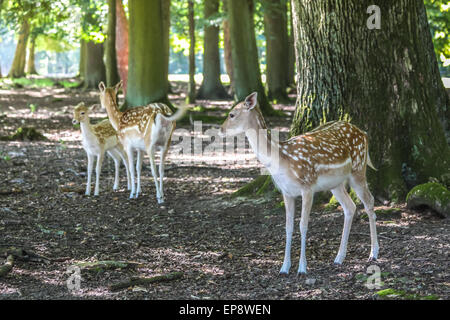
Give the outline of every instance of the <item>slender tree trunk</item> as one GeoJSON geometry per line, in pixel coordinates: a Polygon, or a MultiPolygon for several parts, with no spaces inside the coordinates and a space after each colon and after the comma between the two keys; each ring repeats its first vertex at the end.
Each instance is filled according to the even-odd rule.
{"type": "Polygon", "coordinates": [[[88,41],[85,45],[85,51],[84,84],[84,88],[97,88],[99,83],[102,81],[106,81],[106,69],[104,64],[103,59],[104,52],[102,43],[96,43],[92,41],[88,41]]]}
{"type": "Polygon", "coordinates": [[[105,56],[106,76],[106,80],[107,86],[113,86],[120,81],[117,64],[116,43],[116,0],[108,0],[108,17],[107,36],[105,44],[105,56]]]}
{"type": "Polygon", "coordinates": [[[291,130],[292,136],[307,131],[324,122],[337,119],[347,119],[368,132],[371,159],[378,171],[368,170],[369,181],[375,194],[395,200],[403,200],[409,186],[427,181],[431,176],[448,184],[450,168],[450,153],[443,127],[437,115],[448,119],[449,102],[441,80],[430,34],[424,5],[422,1],[390,0],[377,1],[381,15],[380,29],[368,29],[367,24],[370,15],[366,12],[372,2],[368,0],[337,1],[331,0],[315,1],[293,0],[294,22],[298,76],[298,94],[297,107],[291,130]]]}
{"type": "Polygon", "coordinates": [[[128,66],[129,48],[128,23],[127,19],[123,5],[122,0],[116,0],[116,40],[115,44],[117,59],[118,71],[120,78],[123,82],[123,90],[125,96],[127,91],[128,75],[128,66]]]}
{"type": "Polygon", "coordinates": [[[30,29],[29,23],[27,18],[23,19],[19,33],[18,41],[12,65],[8,76],[12,78],[19,78],[25,76],[25,70],[26,58],[27,46],[30,29]]]}
{"type": "Polygon", "coordinates": [[[162,9],[162,5],[160,0],[129,0],[129,7],[130,20],[129,25],[129,57],[128,80],[126,100],[128,106],[140,106],[155,102],[161,102],[171,105],[167,97],[167,84],[165,59],[164,45],[162,9]]]}
{"type": "Polygon", "coordinates": [[[294,31],[292,15],[292,6],[291,1],[288,1],[288,21],[289,25],[288,44],[288,65],[287,78],[286,82],[288,87],[293,88],[295,88],[295,74],[296,76],[295,63],[296,58],[295,55],[295,48],[294,31]]]}
{"type": "Polygon", "coordinates": [[[169,74],[169,69],[170,47],[170,14],[171,0],[161,0],[162,4],[163,29],[164,51],[165,56],[164,57],[165,59],[164,64],[165,68],[165,72],[164,76],[167,80],[167,84],[168,86],[167,91],[168,93],[172,91],[170,83],[168,78],[169,74]]]}
{"type": "Polygon", "coordinates": [[[34,35],[32,35],[30,39],[29,53],[27,62],[27,66],[26,71],[27,69],[27,74],[32,75],[36,75],[37,73],[37,71],[35,65],[35,48],[36,36],[34,35]]]}
{"type": "MultiPolygon", "coordinates": [[[[204,44],[203,67],[203,81],[197,95],[197,99],[227,99],[229,96],[221,82],[219,46],[219,27],[211,24],[211,21],[208,21],[204,29],[204,44]]],[[[218,13],[220,2],[219,0],[209,0],[204,2],[204,12],[205,20],[208,20],[212,16],[218,13]]]]}
{"type": "Polygon", "coordinates": [[[223,8],[225,15],[225,17],[223,21],[223,33],[224,41],[224,56],[226,71],[229,77],[230,81],[230,89],[231,87],[230,93],[234,94],[233,68],[231,48],[231,41],[229,25],[228,16],[228,8],[227,1],[229,0],[223,0],[223,8]]]}
{"type": "Polygon", "coordinates": [[[286,4],[287,0],[266,0],[265,5],[265,12],[264,17],[265,27],[267,72],[266,72],[268,92],[268,98],[271,100],[277,100],[283,102],[288,101],[287,91],[286,90],[287,86],[289,54],[288,47],[287,20],[287,8],[286,4]]]}
{"type": "Polygon", "coordinates": [[[83,79],[84,79],[85,74],[84,73],[85,69],[86,57],[86,50],[85,45],[86,47],[86,41],[82,39],[80,41],[80,49],[79,70],[79,77],[83,79]]]}
{"type": "Polygon", "coordinates": [[[188,2],[188,10],[189,32],[190,43],[189,54],[189,76],[188,99],[189,104],[195,103],[196,92],[195,73],[195,31],[194,8],[194,1],[190,0],[188,2]]]}
{"type": "Polygon", "coordinates": [[[233,66],[233,72],[235,91],[237,99],[241,101],[252,92],[258,92],[258,100],[260,108],[264,115],[275,115],[276,113],[272,107],[268,100],[261,80],[261,76],[258,53],[256,43],[256,39],[254,31],[253,6],[253,0],[227,0],[228,10],[228,16],[231,40],[231,46],[233,66]]]}

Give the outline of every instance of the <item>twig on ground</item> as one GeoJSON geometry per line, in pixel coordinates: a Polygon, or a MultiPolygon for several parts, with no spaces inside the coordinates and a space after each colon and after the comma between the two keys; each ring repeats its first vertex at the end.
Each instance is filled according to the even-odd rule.
{"type": "Polygon", "coordinates": [[[146,278],[141,277],[133,278],[132,278],[128,281],[123,282],[111,285],[109,288],[112,291],[116,291],[137,285],[148,284],[154,283],[161,282],[171,281],[179,279],[183,277],[183,273],[181,272],[174,272],[168,274],[146,278]]]}

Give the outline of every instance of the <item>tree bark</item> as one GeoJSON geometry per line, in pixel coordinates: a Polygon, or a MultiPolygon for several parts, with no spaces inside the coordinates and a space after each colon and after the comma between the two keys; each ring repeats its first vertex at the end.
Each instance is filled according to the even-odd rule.
{"type": "MultiPolygon", "coordinates": [[[[208,21],[204,29],[204,44],[203,67],[203,81],[197,95],[197,99],[212,99],[217,100],[230,98],[222,84],[220,78],[221,74],[220,69],[219,40],[219,26],[213,25],[208,21]]],[[[204,14],[205,20],[209,19],[213,16],[218,13],[220,4],[219,0],[209,0],[204,2],[204,14]]]]}
{"type": "Polygon", "coordinates": [[[190,44],[189,53],[189,77],[188,96],[188,100],[187,100],[189,104],[195,103],[196,92],[195,73],[195,31],[194,8],[194,1],[190,0],[188,2],[188,11],[189,33],[190,44]]]}
{"type": "Polygon", "coordinates": [[[253,8],[253,0],[227,0],[228,10],[228,17],[231,41],[231,49],[233,65],[233,73],[235,89],[237,100],[242,101],[252,92],[258,92],[258,98],[259,106],[264,115],[273,115],[277,114],[267,99],[263,85],[262,85],[258,54],[254,29],[253,8]]]}
{"type": "Polygon", "coordinates": [[[8,76],[12,78],[17,78],[24,77],[25,75],[26,54],[27,48],[28,39],[30,30],[30,26],[26,16],[22,22],[21,27],[19,33],[18,42],[16,48],[12,65],[8,76]]]}
{"type": "Polygon", "coordinates": [[[108,17],[107,36],[105,44],[105,58],[106,76],[106,80],[107,86],[113,86],[120,81],[117,64],[116,41],[116,0],[108,0],[108,17]]]}
{"type": "Polygon", "coordinates": [[[309,130],[324,122],[339,119],[346,119],[368,132],[371,159],[378,171],[368,171],[370,185],[375,194],[395,200],[404,200],[408,185],[425,182],[431,177],[448,181],[450,154],[440,116],[448,132],[449,102],[439,72],[423,2],[403,0],[391,1],[386,0],[376,2],[381,10],[381,29],[369,29],[366,23],[370,16],[366,11],[372,3],[368,0],[336,1],[329,0],[319,1],[293,0],[297,68],[298,72],[298,96],[291,134],[296,135],[309,130]]]}
{"type": "Polygon", "coordinates": [[[266,58],[267,66],[266,79],[268,90],[268,98],[271,100],[276,100],[287,103],[288,99],[286,88],[287,88],[289,54],[288,45],[287,20],[287,0],[266,0],[265,2],[264,15],[266,43],[266,58]]]}
{"type": "Polygon", "coordinates": [[[118,67],[118,71],[120,78],[123,82],[123,92],[125,96],[127,91],[128,75],[128,66],[129,48],[128,23],[127,19],[123,5],[122,0],[116,0],[116,39],[115,43],[117,63],[118,67]]]}
{"type": "Polygon", "coordinates": [[[288,87],[293,88],[295,88],[295,77],[296,73],[295,66],[296,62],[294,61],[296,60],[295,53],[295,46],[294,31],[292,15],[292,6],[291,1],[288,1],[288,20],[289,24],[288,45],[288,65],[287,78],[286,82],[288,87]]]}
{"type": "Polygon", "coordinates": [[[36,75],[37,73],[37,71],[35,65],[35,49],[36,35],[32,35],[30,39],[29,53],[27,61],[27,66],[26,71],[27,69],[27,74],[32,75],[36,75]]]}
{"type": "Polygon", "coordinates": [[[89,41],[85,43],[84,51],[85,49],[84,74],[84,88],[98,88],[98,84],[102,81],[106,81],[106,70],[105,65],[103,61],[103,56],[104,52],[103,47],[103,43],[96,43],[92,41],[89,41]]]}
{"type": "Polygon", "coordinates": [[[129,56],[128,79],[126,102],[129,107],[146,105],[153,102],[162,102],[171,105],[167,97],[167,79],[165,75],[167,66],[165,66],[166,60],[164,50],[164,45],[162,9],[162,5],[160,0],[150,0],[146,1],[136,0],[130,0],[129,3],[129,56]]]}

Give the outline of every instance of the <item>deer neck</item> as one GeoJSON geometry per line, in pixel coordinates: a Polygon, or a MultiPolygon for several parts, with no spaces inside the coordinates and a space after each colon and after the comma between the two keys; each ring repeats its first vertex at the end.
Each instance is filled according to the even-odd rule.
{"type": "Polygon", "coordinates": [[[107,103],[103,103],[105,102],[101,101],[102,105],[102,107],[106,109],[108,116],[109,119],[111,124],[117,132],[119,128],[119,124],[122,114],[121,110],[120,112],[119,110],[117,104],[113,102],[107,103]]]}
{"type": "Polygon", "coordinates": [[[252,118],[249,128],[245,132],[246,136],[253,151],[260,162],[265,166],[272,172],[273,164],[278,163],[279,151],[280,148],[278,142],[273,140],[269,133],[263,117],[259,110],[255,110],[258,112],[257,116],[252,118]]]}

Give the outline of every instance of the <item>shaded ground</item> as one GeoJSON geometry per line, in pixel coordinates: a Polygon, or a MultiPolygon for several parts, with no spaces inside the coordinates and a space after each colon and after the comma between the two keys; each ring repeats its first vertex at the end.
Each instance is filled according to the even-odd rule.
{"type": "MultiPolygon", "coordinates": [[[[220,163],[220,154],[213,152],[194,163],[183,163],[173,147],[168,159],[165,184],[166,203],[161,207],[156,202],[154,186],[147,166],[143,173],[143,193],[138,200],[129,200],[127,188],[112,192],[114,166],[111,160],[106,160],[103,169],[101,195],[88,197],[74,192],[61,192],[61,186],[85,188],[86,156],[79,143],[80,133],[71,125],[71,114],[75,105],[82,101],[88,104],[98,103],[97,91],[83,92],[74,89],[56,88],[35,89],[17,88],[13,90],[0,89],[0,136],[11,135],[19,126],[35,126],[50,140],[43,142],[0,142],[0,249],[11,246],[26,248],[45,256],[55,258],[68,257],[66,261],[49,263],[17,262],[12,272],[0,280],[0,299],[279,299],[358,299],[449,298],[449,222],[438,218],[430,212],[413,213],[400,206],[379,206],[377,227],[380,238],[380,260],[375,263],[381,270],[381,287],[372,291],[365,287],[370,264],[366,262],[370,251],[369,227],[367,218],[362,209],[355,217],[351,231],[347,257],[343,266],[334,266],[332,262],[338,250],[343,223],[343,215],[340,209],[327,210],[318,203],[311,215],[307,246],[308,276],[297,277],[300,240],[298,227],[294,235],[291,274],[285,278],[278,275],[284,252],[285,230],[284,209],[275,201],[262,198],[248,199],[231,199],[229,195],[259,174],[259,166],[250,151],[245,164],[220,163]],[[70,292],[66,285],[68,268],[78,261],[125,260],[142,263],[136,270],[100,270],[81,273],[81,290],[70,292]],[[150,285],[133,287],[112,293],[107,286],[135,276],[153,276],[181,270],[185,274],[181,280],[150,285]]],[[[272,124],[287,132],[290,121],[286,119],[272,119],[272,124]]],[[[215,114],[221,116],[220,108],[225,108],[231,104],[217,102],[215,114]]],[[[193,127],[188,124],[176,127],[185,129],[193,135],[193,127]]],[[[126,176],[122,167],[121,186],[126,187],[126,176]]],[[[292,105],[279,107],[288,112],[294,110],[292,105]]],[[[203,101],[205,108],[214,105],[203,101]]],[[[106,117],[104,112],[95,117],[106,117]]],[[[5,262],[1,255],[0,264],[5,262]]]]}

